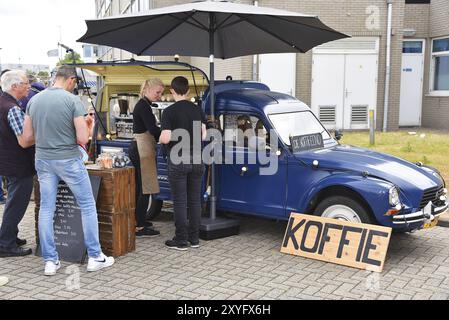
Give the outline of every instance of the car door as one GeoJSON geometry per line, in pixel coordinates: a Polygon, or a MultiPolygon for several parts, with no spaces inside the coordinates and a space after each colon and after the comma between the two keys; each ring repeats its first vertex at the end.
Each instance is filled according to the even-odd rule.
{"type": "Polygon", "coordinates": [[[267,123],[258,117],[240,114],[228,114],[224,116],[223,156],[225,163],[218,166],[220,183],[219,198],[219,209],[234,212],[238,212],[275,218],[285,216],[286,187],[287,177],[287,159],[284,154],[276,155],[276,150],[271,150],[268,136],[267,123]],[[277,169],[274,173],[266,176],[264,170],[272,171],[277,164],[277,169]],[[264,157],[259,156],[257,151],[263,149],[264,157]],[[264,133],[260,134],[263,129],[264,133]]]}

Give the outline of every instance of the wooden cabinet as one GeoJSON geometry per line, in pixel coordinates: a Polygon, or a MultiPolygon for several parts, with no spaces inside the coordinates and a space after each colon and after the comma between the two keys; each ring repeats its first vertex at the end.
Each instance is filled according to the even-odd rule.
{"type": "Polygon", "coordinates": [[[90,175],[101,177],[100,187],[97,202],[98,219],[99,223],[100,241],[104,253],[115,257],[120,256],[135,250],[135,211],[136,201],[135,178],[135,169],[131,167],[129,168],[97,170],[88,170],[90,175]]]}

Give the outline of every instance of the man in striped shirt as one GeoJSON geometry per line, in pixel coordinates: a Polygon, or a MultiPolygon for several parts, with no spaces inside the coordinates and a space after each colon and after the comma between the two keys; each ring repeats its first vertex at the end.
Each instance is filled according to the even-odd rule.
{"type": "Polygon", "coordinates": [[[30,249],[25,249],[21,247],[27,242],[18,238],[18,226],[26,211],[30,198],[33,186],[34,164],[34,149],[30,148],[34,143],[34,139],[32,135],[26,136],[24,133],[24,114],[20,107],[19,100],[27,95],[30,87],[28,79],[25,73],[21,71],[8,71],[1,78],[3,93],[0,98],[0,176],[6,176],[8,192],[8,196],[4,210],[2,223],[0,229],[0,257],[24,256],[32,253],[30,249]]]}
{"type": "MultiPolygon", "coordinates": [[[[0,176],[0,205],[5,204],[6,200],[5,200],[3,188],[3,178],[4,177],[0,176]]],[[[4,69],[0,74],[0,79],[3,74],[11,70],[7,69],[4,69]]],[[[0,97],[3,93],[3,91],[1,87],[1,81],[0,83],[0,97]]]]}

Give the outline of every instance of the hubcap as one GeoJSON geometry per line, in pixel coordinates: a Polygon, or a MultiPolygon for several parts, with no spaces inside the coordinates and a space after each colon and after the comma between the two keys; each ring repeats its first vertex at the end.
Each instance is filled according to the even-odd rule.
{"type": "Polygon", "coordinates": [[[335,219],[352,222],[357,222],[361,223],[362,222],[360,218],[356,212],[349,207],[344,205],[334,205],[329,207],[325,210],[321,216],[323,217],[335,219]]]}

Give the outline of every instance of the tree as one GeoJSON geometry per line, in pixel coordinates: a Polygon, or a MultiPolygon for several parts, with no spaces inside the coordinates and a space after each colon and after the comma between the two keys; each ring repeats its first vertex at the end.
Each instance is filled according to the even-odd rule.
{"type": "Polygon", "coordinates": [[[26,72],[27,76],[36,76],[36,73],[34,71],[27,69],[26,72]]]}
{"type": "MultiPolygon", "coordinates": [[[[72,53],[66,53],[63,60],[60,60],[57,64],[58,66],[66,64],[73,64],[73,60],[72,53]]],[[[75,63],[79,64],[80,63],[84,63],[81,59],[81,55],[75,52],[74,55],[75,59],[75,63]]]]}
{"type": "Polygon", "coordinates": [[[43,78],[47,78],[49,77],[49,73],[46,71],[39,71],[39,73],[37,75],[38,77],[43,78]]]}

